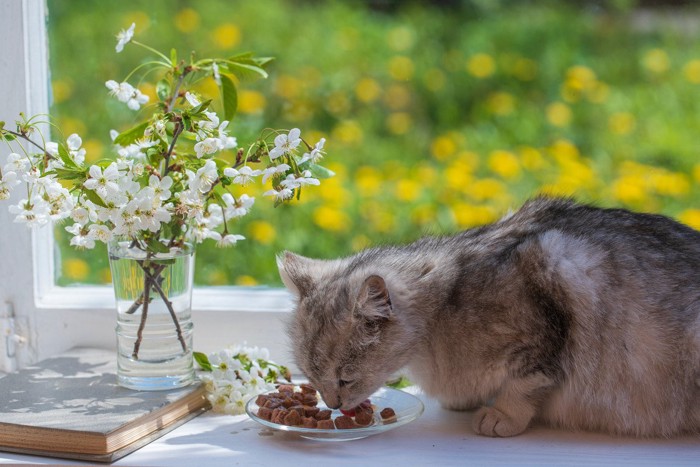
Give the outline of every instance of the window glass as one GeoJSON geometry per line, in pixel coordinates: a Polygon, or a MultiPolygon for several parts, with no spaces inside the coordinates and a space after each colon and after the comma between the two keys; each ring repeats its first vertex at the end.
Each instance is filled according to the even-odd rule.
{"type": "MultiPolygon", "coordinates": [[[[181,57],[193,49],[203,55],[248,52],[277,57],[268,80],[241,83],[238,114],[230,127],[241,142],[255,137],[263,125],[279,128],[300,127],[311,142],[326,137],[327,163],[337,176],[303,193],[300,203],[275,209],[254,187],[250,189],[258,199],[253,212],[237,224],[237,231],[248,239],[225,251],[206,243],[198,249],[196,281],[201,284],[279,284],[274,258],[283,249],[325,258],[349,254],[369,245],[411,241],[424,233],[445,233],[493,221],[538,192],[569,195],[598,204],[665,213],[700,229],[700,212],[692,201],[700,199],[700,167],[695,138],[700,116],[700,44],[697,28],[684,27],[682,8],[669,17],[664,11],[625,7],[604,9],[596,2],[369,1],[365,2],[271,1],[141,1],[99,2],[48,0],[53,112],[66,134],[80,133],[90,161],[112,155],[108,130],[128,128],[134,116],[121,104],[108,98],[105,80],[122,80],[142,53],[129,46],[116,56],[114,33],[135,21],[137,37],[161,50],[178,49],[181,57]]],[[[69,236],[58,226],[59,284],[107,282],[110,276],[104,248],[85,253],[67,246],[69,236]]],[[[143,83],[140,91],[152,95],[155,90],[143,83]]]]}

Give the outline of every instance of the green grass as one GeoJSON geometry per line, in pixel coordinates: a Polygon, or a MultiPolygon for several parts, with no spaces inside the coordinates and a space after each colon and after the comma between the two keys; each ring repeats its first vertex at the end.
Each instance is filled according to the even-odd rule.
{"type": "MultiPolygon", "coordinates": [[[[205,243],[198,249],[196,281],[201,284],[279,284],[274,258],[282,249],[325,258],[350,254],[364,246],[410,241],[426,233],[447,233],[493,220],[540,191],[575,196],[581,200],[667,214],[700,228],[700,160],[695,139],[700,122],[700,43],[698,35],[659,17],[651,31],[636,27],[634,9],[606,10],[567,6],[564,2],[501,2],[499,7],[446,9],[400,2],[392,12],[372,10],[360,2],[239,1],[175,2],[106,2],[49,0],[51,59],[55,103],[51,111],[68,134],[78,130],[94,157],[110,155],[108,130],[128,128],[134,116],[107,96],[104,80],[124,78],[141,53],[128,45],[123,54],[114,54],[114,33],[136,20],[137,39],[166,51],[175,46],[182,56],[195,49],[203,56],[248,51],[276,57],[269,80],[241,84],[242,108],[230,127],[241,142],[254,137],[264,127],[289,128],[297,126],[312,139],[328,138],[326,163],[337,172],[336,178],[303,192],[300,204],[275,209],[258,191],[254,211],[237,225],[237,231],[248,238],[233,249],[219,250],[205,243]]],[[[103,282],[109,278],[104,248],[87,254],[70,248],[64,235],[59,252],[64,261],[59,283],[103,282]]],[[[698,15],[697,9],[682,14],[698,15]]]]}

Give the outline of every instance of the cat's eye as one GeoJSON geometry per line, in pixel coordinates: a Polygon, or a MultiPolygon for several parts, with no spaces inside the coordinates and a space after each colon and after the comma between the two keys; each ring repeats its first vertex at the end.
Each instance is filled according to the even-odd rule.
{"type": "Polygon", "coordinates": [[[338,382],[338,386],[340,387],[349,386],[354,381],[350,380],[339,379],[338,382]]]}

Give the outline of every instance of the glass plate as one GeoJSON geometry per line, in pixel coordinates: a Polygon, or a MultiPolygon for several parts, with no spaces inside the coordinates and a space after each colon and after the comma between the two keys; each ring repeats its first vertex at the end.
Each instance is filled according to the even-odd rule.
{"type": "MultiPolygon", "coordinates": [[[[424,410],[424,406],[421,400],[406,392],[390,388],[382,388],[369,397],[370,401],[376,408],[373,422],[369,426],[349,429],[326,429],[310,428],[282,425],[262,419],[257,416],[258,407],[255,402],[257,397],[250,400],[246,405],[246,412],[255,421],[267,427],[296,434],[304,438],[322,441],[346,441],[359,439],[378,434],[404,425],[418,418],[424,410]],[[378,412],[387,407],[391,407],[396,413],[396,421],[383,422],[378,412]]],[[[340,410],[334,410],[330,418],[334,419],[341,414],[340,410]]],[[[318,407],[324,410],[328,407],[319,399],[318,407]]]]}

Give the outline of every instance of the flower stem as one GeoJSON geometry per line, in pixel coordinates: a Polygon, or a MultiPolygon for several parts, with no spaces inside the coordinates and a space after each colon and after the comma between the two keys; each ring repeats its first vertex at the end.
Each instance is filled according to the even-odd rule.
{"type": "Polygon", "coordinates": [[[139,262],[145,273],[144,279],[143,306],[141,317],[137,334],[137,338],[134,345],[132,356],[135,360],[138,360],[138,355],[143,336],[143,331],[145,327],[148,311],[150,290],[152,277],[148,273],[142,262],[139,262]]]}
{"type": "Polygon", "coordinates": [[[178,339],[181,344],[183,351],[187,351],[187,346],[183,336],[179,321],[176,314],[171,301],[169,301],[167,296],[163,290],[158,280],[151,275],[148,270],[144,269],[145,276],[148,279],[159,294],[164,302],[170,314],[176,328],[178,339]]]}

